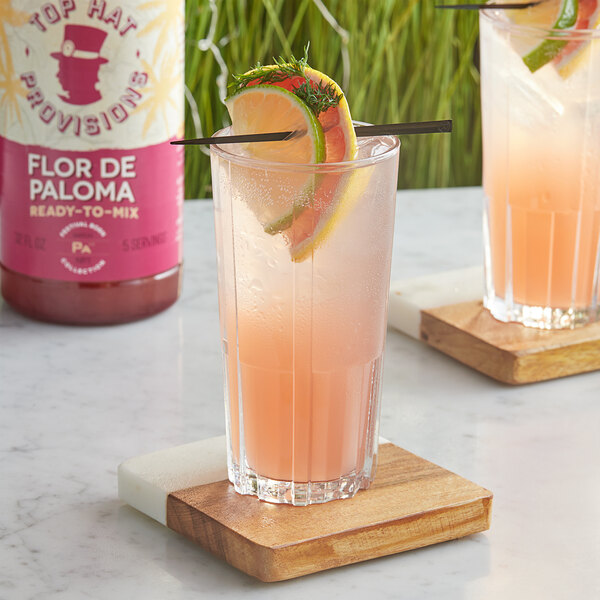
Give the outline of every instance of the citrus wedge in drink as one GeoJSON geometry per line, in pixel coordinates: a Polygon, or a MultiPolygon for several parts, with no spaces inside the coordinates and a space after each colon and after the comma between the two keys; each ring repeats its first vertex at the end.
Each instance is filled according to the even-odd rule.
{"type": "Polygon", "coordinates": [[[532,72],[551,62],[563,78],[568,78],[583,65],[588,64],[591,59],[592,45],[589,40],[577,39],[565,40],[561,33],[600,29],[600,0],[546,0],[540,4],[527,9],[507,10],[506,14],[513,23],[542,30],[556,30],[555,38],[541,40],[533,45],[523,41],[516,35],[513,39],[513,45],[522,56],[525,63],[532,72]]]}
{"type": "MultiPolygon", "coordinates": [[[[594,44],[591,41],[571,40],[563,49],[554,61],[556,67],[559,73],[563,78],[567,78],[576,72],[582,65],[591,64],[600,57],[595,56],[593,59],[591,55],[593,49],[598,53],[598,43],[594,44]]],[[[600,4],[599,0],[579,0],[578,19],[574,30],[592,30],[600,28],[600,4]]]]}
{"type": "Polygon", "coordinates": [[[582,0],[546,0],[540,4],[524,9],[507,10],[506,15],[513,22],[519,25],[543,29],[551,29],[557,31],[557,36],[552,38],[540,38],[532,48],[528,42],[522,42],[517,35],[512,41],[515,48],[521,55],[525,64],[532,73],[555,59],[567,45],[567,40],[560,38],[560,31],[569,30],[575,26],[578,18],[579,4],[582,0]]]}

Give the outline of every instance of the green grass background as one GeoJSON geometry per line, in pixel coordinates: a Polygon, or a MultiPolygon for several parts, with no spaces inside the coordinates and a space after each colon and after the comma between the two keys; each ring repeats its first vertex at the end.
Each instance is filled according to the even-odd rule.
{"type": "MultiPolygon", "coordinates": [[[[186,0],[186,137],[211,134],[228,122],[227,112],[220,99],[219,86],[231,80],[231,73],[244,72],[258,61],[267,65],[273,56],[302,56],[305,44],[310,41],[309,64],[334,78],[344,89],[354,119],[374,123],[413,121],[453,118],[454,133],[404,137],[400,161],[399,188],[412,188],[478,185],[481,178],[481,148],[479,76],[472,60],[478,33],[477,12],[435,9],[436,0],[261,0],[186,0]]],[[[205,149],[186,148],[186,198],[210,197],[210,165],[205,149]]]]}

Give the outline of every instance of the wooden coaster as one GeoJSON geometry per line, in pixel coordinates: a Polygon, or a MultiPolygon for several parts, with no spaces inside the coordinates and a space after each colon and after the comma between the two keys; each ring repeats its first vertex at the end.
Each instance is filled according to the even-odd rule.
{"type": "Polygon", "coordinates": [[[600,369],[600,323],[573,330],[545,331],[527,328],[517,324],[506,324],[496,321],[482,305],[481,300],[426,310],[421,313],[420,337],[423,341],[469,366],[500,381],[511,384],[531,383],[600,369]]]}
{"type": "MultiPolygon", "coordinates": [[[[222,480],[172,491],[166,494],[166,525],[241,570],[263,581],[279,581],[457,538],[488,529],[490,525],[492,493],[467,480],[390,443],[380,445],[377,475],[370,489],[359,492],[354,498],[305,507],[271,504],[259,501],[255,497],[238,495],[228,481],[222,480]]],[[[152,487],[170,478],[152,472],[151,465],[162,462],[157,453],[124,462],[119,469],[119,493],[121,498],[145,512],[161,511],[159,502],[150,503],[140,496],[140,476],[152,487]]],[[[186,445],[186,453],[192,456],[191,445],[186,445]]]]}
{"type": "Polygon", "coordinates": [[[578,329],[547,331],[528,328],[516,323],[500,323],[481,305],[481,269],[467,269],[393,284],[390,298],[390,324],[467,365],[493,378],[508,384],[532,383],[600,369],[600,323],[595,323],[578,329]]]}

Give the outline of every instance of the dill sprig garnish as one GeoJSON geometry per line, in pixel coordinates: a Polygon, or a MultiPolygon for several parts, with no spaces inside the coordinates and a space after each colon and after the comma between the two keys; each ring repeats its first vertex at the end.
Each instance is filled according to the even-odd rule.
{"type": "Polygon", "coordinates": [[[282,81],[289,78],[297,76],[305,78],[304,69],[307,65],[305,58],[299,60],[292,56],[288,63],[281,57],[278,59],[273,59],[275,65],[263,65],[259,62],[255,65],[253,69],[241,75],[233,75],[234,81],[228,85],[230,96],[247,87],[250,83],[263,84],[268,84],[282,81]]]}
{"type": "Polygon", "coordinates": [[[338,105],[342,96],[338,94],[331,83],[325,84],[312,82],[306,74],[305,70],[308,66],[308,44],[305,49],[303,58],[297,59],[293,56],[287,61],[281,56],[277,59],[273,59],[274,65],[261,65],[259,61],[252,70],[240,75],[233,75],[233,81],[228,85],[229,97],[246,88],[250,83],[259,84],[270,84],[280,82],[291,77],[300,77],[305,80],[299,85],[294,85],[291,90],[296,95],[303,100],[316,116],[330,108],[338,105]]]}
{"type": "Polygon", "coordinates": [[[317,86],[306,77],[305,80],[300,86],[292,88],[293,93],[303,100],[308,107],[312,110],[314,114],[318,117],[320,113],[338,105],[341,99],[341,95],[337,94],[331,83],[325,85],[320,81],[317,86]]]}

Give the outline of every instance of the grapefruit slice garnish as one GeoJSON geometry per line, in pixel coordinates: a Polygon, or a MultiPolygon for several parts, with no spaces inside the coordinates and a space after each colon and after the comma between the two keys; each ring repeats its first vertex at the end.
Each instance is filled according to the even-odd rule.
{"type": "MultiPolygon", "coordinates": [[[[305,58],[301,60],[292,59],[288,62],[279,61],[272,65],[260,66],[236,78],[232,88],[250,90],[256,87],[272,86],[285,89],[300,98],[313,112],[322,127],[325,141],[325,163],[345,162],[356,158],[358,147],[348,104],[340,87],[331,78],[308,66],[305,58]]],[[[359,185],[352,173],[331,172],[317,174],[294,200],[288,210],[262,226],[266,232],[273,235],[280,234],[284,237],[294,261],[301,261],[308,257],[314,249],[323,243],[341,219],[354,205],[365,186],[359,185]]],[[[370,169],[361,169],[362,180],[370,169]]]]}
{"type": "Polygon", "coordinates": [[[347,101],[341,89],[336,82],[324,74],[309,67],[305,67],[305,73],[311,81],[317,85],[321,84],[331,86],[339,97],[338,105],[327,109],[318,116],[324,132],[326,145],[326,162],[340,162],[355,159],[358,150],[357,142],[347,101]]]}
{"type": "Polygon", "coordinates": [[[290,248],[291,257],[294,262],[300,262],[310,257],[317,248],[322,245],[335,230],[343,219],[351,212],[365,190],[370,179],[373,167],[368,166],[363,167],[341,173],[329,173],[321,175],[321,181],[311,203],[303,210],[296,214],[292,226],[280,232],[290,248]]]}

